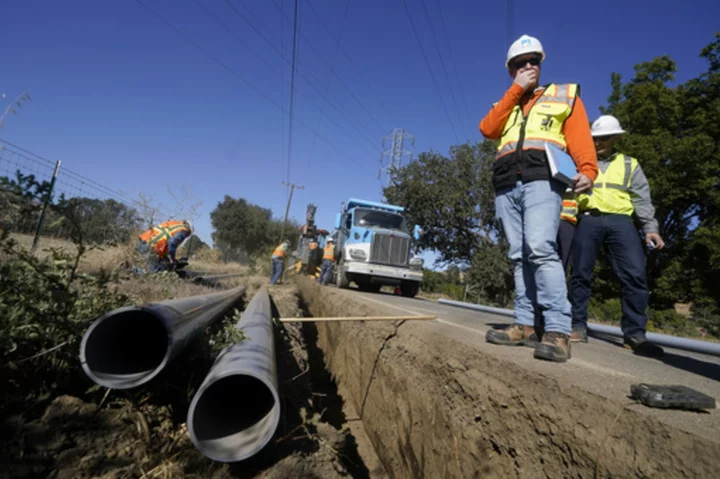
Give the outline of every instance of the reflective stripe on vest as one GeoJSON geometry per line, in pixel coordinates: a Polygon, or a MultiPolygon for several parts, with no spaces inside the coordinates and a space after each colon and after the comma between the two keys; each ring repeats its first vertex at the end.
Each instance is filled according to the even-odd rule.
{"type": "Polygon", "coordinates": [[[138,237],[147,243],[149,247],[155,250],[160,257],[164,257],[167,253],[168,249],[168,241],[173,237],[182,231],[190,232],[183,222],[180,221],[170,220],[154,227],[146,231],[138,237]]]}
{"type": "Polygon", "coordinates": [[[334,261],[334,245],[329,244],[325,246],[323,260],[329,260],[334,261]]]}
{"type": "Polygon", "coordinates": [[[544,150],[546,143],[551,143],[565,151],[566,147],[565,137],[562,131],[564,123],[572,112],[579,88],[577,84],[550,84],[532,106],[527,117],[524,116],[521,105],[516,105],[510,113],[500,140],[496,157],[499,158],[516,151],[520,141],[523,125],[525,132],[522,146],[522,150],[535,149],[544,150]]]}
{"type": "Polygon", "coordinates": [[[583,194],[578,196],[579,207],[581,211],[596,209],[604,213],[632,215],[634,211],[634,206],[631,199],[630,190],[630,184],[633,173],[639,164],[636,159],[619,152],[612,161],[605,172],[599,171],[591,195],[583,194]]]}
{"type": "Polygon", "coordinates": [[[560,215],[561,219],[565,220],[573,224],[577,224],[578,204],[574,191],[567,191],[563,197],[561,214],[560,215]]]}

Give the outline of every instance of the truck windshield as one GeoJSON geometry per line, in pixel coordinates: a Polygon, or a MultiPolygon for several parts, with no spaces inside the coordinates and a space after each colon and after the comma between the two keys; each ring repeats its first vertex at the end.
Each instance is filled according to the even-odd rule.
{"type": "Polygon", "coordinates": [[[404,230],[405,225],[405,221],[403,216],[397,214],[376,210],[357,208],[354,213],[354,225],[357,226],[369,228],[374,227],[398,230],[404,230]]]}

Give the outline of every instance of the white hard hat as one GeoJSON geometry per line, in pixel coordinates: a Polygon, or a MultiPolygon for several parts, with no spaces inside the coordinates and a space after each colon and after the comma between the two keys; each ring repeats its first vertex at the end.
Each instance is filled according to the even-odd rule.
{"type": "Polygon", "coordinates": [[[537,38],[526,35],[523,35],[513,43],[508,50],[506,62],[506,67],[509,68],[510,61],[514,58],[529,53],[537,53],[541,55],[541,61],[544,61],[545,55],[541,42],[537,38]]]}
{"type": "Polygon", "coordinates": [[[330,242],[334,242],[335,240],[335,239],[331,237],[326,241],[330,242]]]}
{"type": "Polygon", "coordinates": [[[194,227],[191,221],[187,220],[184,220],[184,222],[188,228],[191,234],[195,233],[194,232],[194,227]]]}
{"type": "Polygon", "coordinates": [[[619,120],[615,117],[611,115],[602,115],[592,123],[591,132],[593,137],[616,135],[622,134],[626,132],[621,127],[619,120]]]}

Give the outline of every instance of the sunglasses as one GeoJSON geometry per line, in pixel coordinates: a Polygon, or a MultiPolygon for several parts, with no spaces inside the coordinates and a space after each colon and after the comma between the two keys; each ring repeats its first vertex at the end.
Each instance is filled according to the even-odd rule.
{"type": "Polygon", "coordinates": [[[536,66],[540,65],[541,61],[541,57],[533,57],[531,58],[521,59],[515,60],[511,62],[511,67],[515,69],[520,69],[526,66],[527,63],[530,63],[531,66],[536,66]]]}

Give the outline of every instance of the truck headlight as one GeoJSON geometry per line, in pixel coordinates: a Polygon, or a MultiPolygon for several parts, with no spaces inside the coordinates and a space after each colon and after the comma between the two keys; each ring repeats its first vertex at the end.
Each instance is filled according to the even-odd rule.
{"type": "Polygon", "coordinates": [[[366,252],[360,249],[351,249],[349,252],[351,257],[354,259],[364,261],[367,257],[366,252]]]}
{"type": "Polygon", "coordinates": [[[424,263],[424,259],[419,257],[412,257],[409,262],[410,266],[418,267],[422,267],[424,263]]]}

